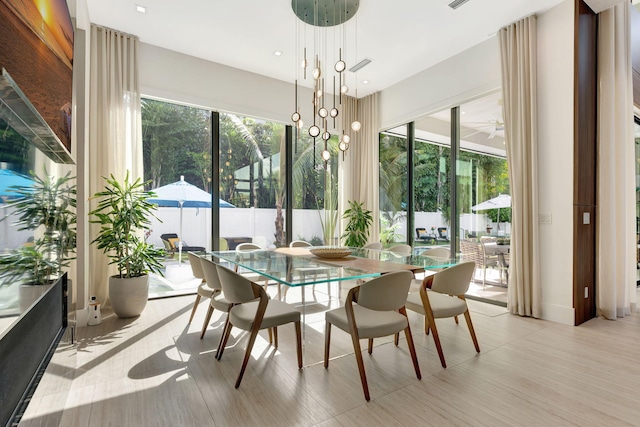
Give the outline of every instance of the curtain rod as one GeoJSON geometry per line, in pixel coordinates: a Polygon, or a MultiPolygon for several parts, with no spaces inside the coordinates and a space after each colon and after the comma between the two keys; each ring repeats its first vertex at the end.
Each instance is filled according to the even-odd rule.
{"type": "Polygon", "coordinates": [[[138,40],[139,40],[139,36],[131,34],[123,32],[122,31],[111,28],[104,26],[92,23],[91,26],[96,28],[100,30],[107,30],[112,31],[118,34],[119,35],[126,37],[134,38],[138,40]]]}

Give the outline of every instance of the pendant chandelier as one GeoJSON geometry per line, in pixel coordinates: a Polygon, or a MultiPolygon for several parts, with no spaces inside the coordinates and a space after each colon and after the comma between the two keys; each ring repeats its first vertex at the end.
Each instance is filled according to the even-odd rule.
{"type": "MultiPolygon", "coordinates": [[[[346,80],[346,22],[355,15],[359,7],[359,0],[292,0],[292,8],[299,21],[296,27],[296,49],[301,58],[296,61],[301,65],[296,73],[295,88],[295,109],[291,118],[298,129],[302,129],[303,123],[298,96],[298,80],[301,73],[304,80],[308,78],[313,79],[313,117],[308,120],[313,123],[308,129],[309,136],[313,138],[314,152],[317,138],[324,140],[324,148],[321,155],[326,165],[330,157],[328,142],[332,135],[328,123],[332,120],[332,129],[339,131],[339,150],[344,154],[348,150],[351,139],[350,130],[336,128],[336,121],[343,107],[343,98],[349,91],[346,80]],[[307,29],[313,32],[313,46],[308,49],[306,34],[307,29]],[[333,90],[331,99],[327,100],[327,82],[332,85],[333,90]],[[328,46],[330,38],[333,42],[333,46],[328,46]],[[302,37],[302,47],[297,45],[302,37]]],[[[357,119],[349,127],[354,131],[359,131],[361,126],[357,119]]]]}

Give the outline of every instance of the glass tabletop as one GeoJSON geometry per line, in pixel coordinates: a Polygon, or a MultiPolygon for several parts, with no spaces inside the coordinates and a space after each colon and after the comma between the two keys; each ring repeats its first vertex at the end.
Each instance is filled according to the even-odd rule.
{"type": "Polygon", "coordinates": [[[361,279],[376,277],[387,272],[404,269],[417,273],[429,269],[441,269],[456,264],[457,260],[440,259],[414,255],[408,256],[398,255],[390,251],[359,248],[352,248],[352,254],[344,258],[334,259],[319,258],[311,254],[307,248],[282,248],[273,250],[231,251],[218,251],[208,253],[212,258],[225,261],[244,269],[289,286],[299,286],[337,281],[361,279]]]}

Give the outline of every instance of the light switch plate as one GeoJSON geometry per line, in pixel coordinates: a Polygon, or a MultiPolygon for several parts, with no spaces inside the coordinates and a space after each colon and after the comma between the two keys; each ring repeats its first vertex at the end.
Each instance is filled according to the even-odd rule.
{"type": "Polygon", "coordinates": [[[539,223],[542,224],[551,224],[552,222],[552,215],[549,213],[539,213],[539,223]]]}
{"type": "Polygon", "coordinates": [[[586,225],[590,224],[590,213],[588,212],[583,212],[583,224],[586,225]]]}

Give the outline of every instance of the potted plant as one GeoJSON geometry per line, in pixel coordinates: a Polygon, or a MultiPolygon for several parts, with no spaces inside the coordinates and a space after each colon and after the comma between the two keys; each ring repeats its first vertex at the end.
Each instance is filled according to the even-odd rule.
{"type": "Polygon", "coordinates": [[[349,201],[349,208],[344,212],[343,217],[344,219],[348,219],[348,222],[345,231],[341,237],[344,241],[345,246],[352,247],[361,247],[366,244],[369,236],[369,229],[372,223],[372,212],[363,208],[364,202],[349,201]]]}
{"type": "Polygon", "coordinates": [[[139,178],[131,182],[128,170],[124,180],[121,184],[111,173],[110,178],[103,177],[106,182],[104,190],[95,194],[94,198],[99,200],[96,208],[89,213],[94,217],[90,222],[100,224],[100,229],[92,242],[106,254],[111,263],[117,266],[118,274],[109,278],[109,297],[113,310],[118,317],[125,318],[140,315],[146,305],[148,294],[149,271],[161,274],[162,265],[160,261],[164,258],[164,250],[155,248],[144,241],[143,233],[150,228],[150,217],[155,217],[153,212],[158,206],[146,200],[156,194],[144,190],[145,183],[139,178]]]}
{"type": "MultiPolygon", "coordinates": [[[[76,242],[76,186],[70,182],[74,179],[69,173],[59,178],[52,176],[44,169],[43,178],[33,174],[31,186],[13,186],[9,190],[18,197],[7,205],[14,209],[13,215],[18,219],[12,224],[19,230],[29,230],[35,233],[34,237],[23,245],[5,254],[0,255],[0,286],[19,283],[19,297],[21,309],[28,307],[38,295],[42,294],[45,289],[36,289],[34,285],[42,285],[50,283],[61,275],[63,268],[68,266],[70,260],[74,258],[76,242]]],[[[1,220],[8,220],[8,216],[1,220]]]]}

